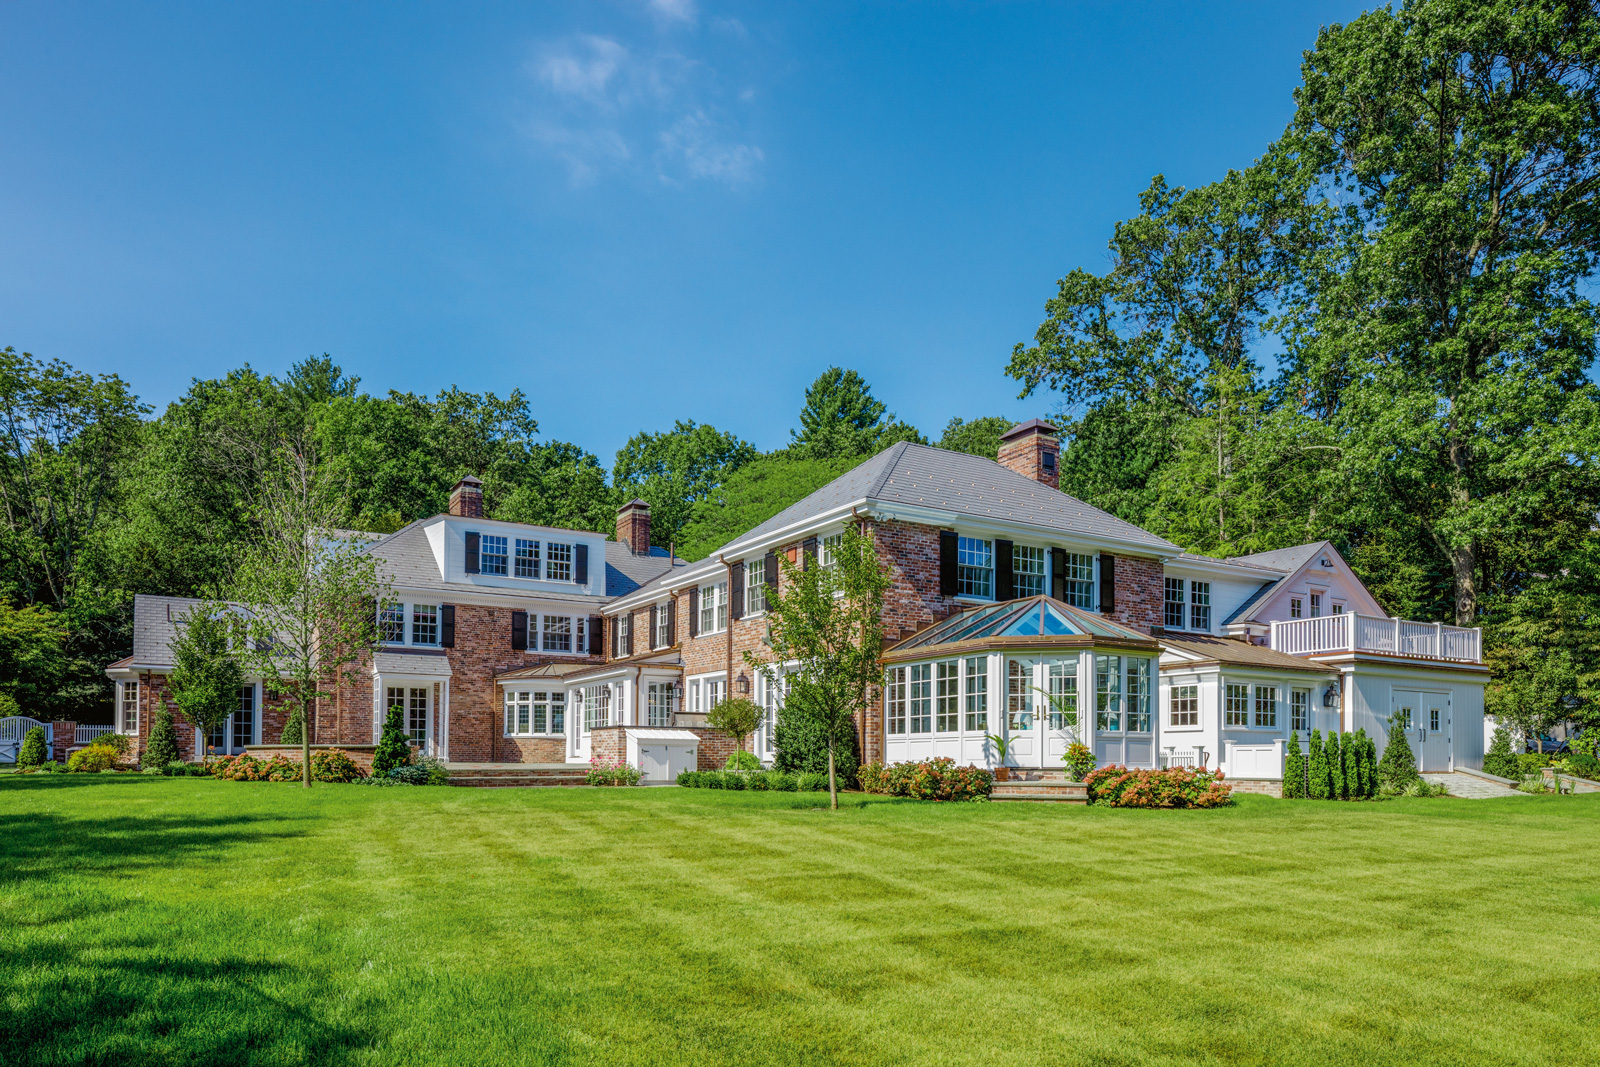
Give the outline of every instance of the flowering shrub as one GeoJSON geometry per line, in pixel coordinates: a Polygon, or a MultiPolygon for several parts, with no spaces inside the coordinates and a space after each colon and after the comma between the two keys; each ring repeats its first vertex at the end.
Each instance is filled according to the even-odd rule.
{"type": "Polygon", "coordinates": [[[971,800],[987,797],[992,790],[993,776],[989,771],[973,766],[958,767],[952,758],[941,757],[925,761],[899,763],[887,766],[875,763],[858,769],[858,777],[864,790],[868,792],[902,796],[938,801],[971,800]]]}
{"type": "Polygon", "coordinates": [[[275,755],[270,760],[262,760],[247,754],[224,756],[207,762],[213,777],[234,781],[263,781],[284,782],[301,780],[301,765],[281,754],[275,755]]]}
{"type": "Polygon", "coordinates": [[[118,763],[118,753],[113,747],[92,744],[71,754],[67,762],[67,769],[72,772],[92,773],[115,769],[118,763]]]}
{"type": "Polygon", "coordinates": [[[1092,803],[1131,808],[1208,808],[1231,804],[1231,786],[1225,783],[1223,772],[1183,767],[1175,767],[1162,770],[1131,770],[1116,764],[1092,770],[1084,779],[1092,803]]]}
{"type": "Polygon", "coordinates": [[[314,752],[311,758],[312,776],[315,781],[334,783],[350,783],[364,777],[362,770],[345,751],[337,749],[314,752]]]}
{"type": "Polygon", "coordinates": [[[1069,772],[1075,781],[1083,781],[1088,774],[1095,768],[1096,760],[1091,749],[1083,743],[1075,741],[1069,745],[1068,749],[1063,758],[1069,772]]]}
{"type": "Polygon", "coordinates": [[[592,759],[590,768],[586,776],[586,783],[593,786],[631,786],[638,785],[642,776],[640,769],[622,761],[611,763],[604,762],[598,759],[592,759]]]}

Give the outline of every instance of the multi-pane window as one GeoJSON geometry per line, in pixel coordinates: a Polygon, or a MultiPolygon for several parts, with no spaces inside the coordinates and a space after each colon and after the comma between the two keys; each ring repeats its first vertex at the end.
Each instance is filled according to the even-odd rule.
{"type": "Polygon", "coordinates": [[[404,605],[400,603],[386,603],[379,606],[377,619],[378,637],[381,642],[403,644],[405,640],[405,614],[404,605]]]}
{"type": "Polygon", "coordinates": [[[518,578],[537,579],[540,575],[540,543],[535,540],[517,538],[515,542],[514,569],[514,576],[518,578]]]}
{"type": "Polygon", "coordinates": [[[1032,663],[1008,658],[1006,680],[1007,702],[1007,733],[1033,729],[1034,695],[1032,672],[1032,663]]]}
{"type": "Polygon", "coordinates": [[[727,628],[728,616],[728,589],[726,581],[714,584],[702,586],[700,592],[700,631],[702,635],[721,632],[727,628]]]}
{"type": "Polygon", "coordinates": [[[614,623],[616,640],[616,648],[619,655],[627,656],[632,654],[632,624],[633,618],[631,614],[624,614],[616,618],[614,623]]]}
{"type": "Polygon", "coordinates": [[[669,643],[669,620],[670,604],[665,604],[657,607],[655,614],[655,638],[653,644],[654,648],[666,648],[669,643]]]}
{"type": "Polygon", "coordinates": [[[1096,684],[1096,728],[1101,731],[1120,732],[1122,728],[1122,686],[1121,656],[1096,655],[1095,660],[1096,684]]]}
{"type": "Polygon", "coordinates": [[[939,661],[935,664],[936,700],[936,731],[941,733],[958,731],[959,727],[960,693],[960,660],[939,661]]]}
{"type": "Polygon", "coordinates": [[[1277,696],[1277,687],[1268,685],[1256,685],[1254,692],[1254,727],[1259,728],[1276,728],[1277,718],[1276,700],[1277,696]]]}
{"type": "Polygon", "coordinates": [[[567,652],[573,651],[572,618],[565,616],[544,615],[543,619],[542,632],[542,647],[544,651],[567,652]]]}
{"type": "Polygon", "coordinates": [[[906,734],[907,725],[907,668],[903,666],[889,668],[886,674],[885,688],[887,713],[887,733],[894,735],[906,734]]]}
{"type": "Polygon", "coordinates": [[[753,615],[766,610],[766,563],[764,557],[747,562],[745,587],[746,595],[746,615],[753,615]]]}
{"type": "MultiPolygon", "coordinates": [[[[788,676],[784,675],[777,678],[767,678],[763,687],[764,693],[764,749],[769,753],[775,752],[775,726],[777,713],[783,702],[788,687],[788,676]]],[[[902,705],[899,733],[905,733],[904,710],[902,705]]],[[[901,684],[903,689],[904,682],[902,669],[901,684]]]]}
{"type": "Polygon", "coordinates": [[[137,736],[139,729],[139,681],[123,681],[119,683],[118,732],[128,736],[137,736]]]}
{"type": "Polygon", "coordinates": [[[1199,722],[1199,709],[1198,686],[1192,685],[1174,686],[1171,691],[1170,725],[1175,727],[1186,726],[1197,726],[1199,722]]]}
{"type": "Polygon", "coordinates": [[[1050,696],[1049,727],[1054,730],[1065,730],[1077,736],[1078,720],[1077,659],[1051,661],[1048,665],[1047,674],[1048,692],[1050,696]]]}
{"type": "Polygon", "coordinates": [[[602,684],[585,687],[579,691],[582,704],[584,730],[589,731],[609,725],[610,719],[611,690],[609,685],[602,684]]]}
{"type": "Polygon", "coordinates": [[[1310,606],[1310,613],[1311,617],[1320,617],[1322,613],[1322,594],[1317,592],[1313,592],[1309,594],[1310,606]]]}
{"type": "Polygon", "coordinates": [[[1429,709],[1429,731],[1440,731],[1441,711],[1438,707],[1433,707],[1429,709]]]}
{"type": "Polygon", "coordinates": [[[256,686],[247,684],[240,689],[240,708],[232,718],[232,740],[234,748],[244,748],[254,743],[256,708],[256,686]]]}
{"type": "Polygon", "coordinates": [[[993,550],[991,541],[962,536],[958,538],[957,555],[957,595],[987,598],[993,598],[993,550]]]}
{"type": "Polygon", "coordinates": [[[1125,657],[1125,704],[1126,727],[1129,732],[1151,732],[1151,660],[1145,658],[1125,657]]]}
{"type": "Polygon", "coordinates": [[[545,578],[550,581],[571,581],[573,577],[573,548],[572,544],[548,543],[545,545],[546,553],[545,578]]]}
{"type": "Polygon", "coordinates": [[[839,550],[842,543],[842,534],[834,534],[821,537],[819,544],[818,562],[821,567],[831,567],[837,562],[839,550]]]}
{"type": "Polygon", "coordinates": [[[1164,626],[1170,629],[1182,629],[1185,623],[1185,584],[1182,578],[1166,577],[1164,581],[1164,626]]]}
{"type": "Polygon", "coordinates": [[[1094,563],[1092,555],[1068,552],[1065,556],[1065,602],[1073,606],[1086,609],[1093,609],[1094,587],[1093,589],[1094,563]]]}
{"type": "Polygon", "coordinates": [[[932,664],[914,664],[910,669],[910,733],[932,733],[932,664]]]}
{"type": "Polygon", "coordinates": [[[425,742],[427,735],[428,719],[429,689],[425,687],[386,687],[386,707],[391,708],[398,707],[403,709],[404,720],[407,737],[412,741],[425,742]]]}
{"type": "Polygon", "coordinates": [[[1295,619],[1303,618],[1303,602],[1301,598],[1293,596],[1290,600],[1289,608],[1290,618],[1295,619]]]}
{"type": "Polygon", "coordinates": [[[670,727],[672,722],[673,688],[672,683],[650,683],[647,687],[647,725],[651,727],[670,727]]]}
{"type": "Polygon", "coordinates": [[[1291,691],[1290,724],[1291,731],[1302,732],[1309,730],[1309,691],[1304,689],[1295,689],[1291,691]]]}
{"type": "Polygon", "coordinates": [[[419,645],[436,645],[439,640],[439,609],[437,605],[413,604],[412,609],[412,643],[419,645]]]}
{"type": "Polygon", "coordinates": [[[508,689],[504,691],[504,734],[508,736],[532,734],[531,713],[531,691],[513,691],[508,689]]]}
{"type": "Polygon", "coordinates": [[[1046,551],[1043,547],[1023,546],[1013,546],[1013,571],[1014,593],[1018,598],[1042,594],[1046,592],[1046,551]]]}
{"type": "Polygon", "coordinates": [[[726,680],[707,680],[705,684],[706,708],[708,712],[724,701],[726,693],[726,680]]]}
{"type": "Polygon", "coordinates": [[[480,539],[480,553],[479,557],[480,573],[491,575],[506,575],[508,571],[508,540],[506,536],[492,535],[483,535],[480,539]]]}
{"type": "Polygon", "coordinates": [[[1224,705],[1224,726],[1249,726],[1249,686],[1241,684],[1227,684],[1225,688],[1224,705]]]}
{"type": "Polygon", "coordinates": [[[969,732],[981,733],[987,730],[987,700],[988,662],[987,657],[979,656],[966,658],[965,729],[969,732]]]}
{"type": "Polygon", "coordinates": [[[1332,605],[1332,614],[1337,615],[1343,614],[1345,611],[1345,605],[1339,602],[1334,602],[1332,605]]]}
{"type": "Polygon", "coordinates": [[[1190,581],[1190,628],[1199,631],[1211,631],[1211,602],[1209,582],[1190,581]]]}

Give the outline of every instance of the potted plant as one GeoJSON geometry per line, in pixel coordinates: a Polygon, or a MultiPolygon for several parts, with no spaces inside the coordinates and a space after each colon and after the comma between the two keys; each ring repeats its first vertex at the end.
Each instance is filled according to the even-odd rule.
{"type": "Polygon", "coordinates": [[[986,735],[986,739],[994,746],[998,756],[997,764],[994,770],[995,781],[1005,782],[1009,780],[1010,768],[1005,765],[1010,743],[1009,738],[996,734],[986,735]]]}
{"type": "Polygon", "coordinates": [[[1070,744],[1066,753],[1063,758],[1074,781],[1084,781],[1087,775],[1095,766],[1096,760],[1091,750],[1083,742],[1075,741],[1070,744]]]}

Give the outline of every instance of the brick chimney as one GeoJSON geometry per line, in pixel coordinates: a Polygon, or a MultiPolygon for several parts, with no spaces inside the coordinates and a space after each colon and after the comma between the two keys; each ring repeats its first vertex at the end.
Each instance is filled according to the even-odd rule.
{"type": "Polygon", "coordinates": [[[643,556],[650,555],[651,517],[649,504],[641,499],[634,499],[622,506],[617,513],[617,540],[628,546],[632,554],[643,556]]]}
{"type": "Polygon", "coordinates": [[[482,484],[478,478],[468,475],[458,482],[452,490],[449,503],[449,513],[454,516],[470,518],[482,518],[484,514],[482,484]]]}
{"type": "Polygon", "coordinates": [[[1056,427],[1039,419],[1033,419],[1013,427],[1002,436],[997,462],[1013,471],[1053,488],[1059,488],[1059,442],[1056,427]]]}

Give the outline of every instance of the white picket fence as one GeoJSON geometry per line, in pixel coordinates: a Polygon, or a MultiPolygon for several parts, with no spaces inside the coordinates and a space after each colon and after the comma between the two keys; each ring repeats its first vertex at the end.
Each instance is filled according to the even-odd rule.
{"type": "Polygon", "coordinates": [[[89,744],[99,737],[108,734],[116,732],[115,726],[106,725],[78,725],[75,729],[74,743],[80,745],[89,744]]]}

